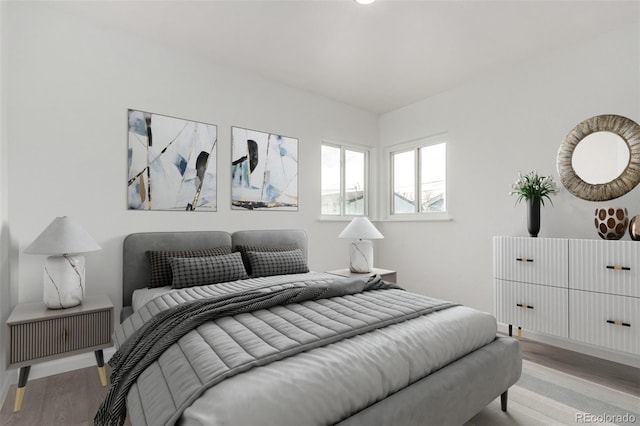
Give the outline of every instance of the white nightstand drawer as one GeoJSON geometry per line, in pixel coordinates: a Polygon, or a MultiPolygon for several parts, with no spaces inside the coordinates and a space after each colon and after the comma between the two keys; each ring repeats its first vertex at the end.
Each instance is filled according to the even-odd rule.
{"type": "Polygon", "coordinates": [[[556,287],[526,284],[511,281],[495,280],[496,292],[496,315],[498,322],[515,325],[530,330],[537,331],[562,337],[568,337],[568,315],[567,311],[568,301],[568,289],[556,287]]]}
{"type": "Polygon", "coordinates": [[[568,265],[567,240],[563,239],[510,237],[494,237],[494,277],[500,279],[561,287],[568,287],[568,265]]]}
{"type": "Polygon", "coordinates": [[[613,349],[636,354],[640,354],[640,299],[631,297],[611,295],[574,290],[570,290],[569,295],[570,317],[570,338],[580,341],[613,349]]]}
{"type": "Polygon", "coordinates": [[[640,297],[640,244],[633,241],[578,240],[570,240],[569,253],[570,262],[569,271],[571,278],[571,288],[613,294],[640,297]]]}

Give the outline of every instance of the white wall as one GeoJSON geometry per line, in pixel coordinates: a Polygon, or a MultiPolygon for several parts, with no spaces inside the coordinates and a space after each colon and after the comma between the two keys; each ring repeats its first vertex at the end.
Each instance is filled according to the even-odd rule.
{"type": "MultiPolygon", "coordinates": [[[[5,3],[0,1],[0,325],[0,342],[5,342],[7,330],[3,325],[8,317],[11,305],[11,291],[9,269],[9,240],[7,196],[8,192],[7,165],[7,139],[6,134],[7,130],[6,119],[7,106],[6,97],[6,44],[7,40],[5,3]]],[[[10,383],[8,379],[6,368],[6,350],[0,350],[0,401],[4,401],[10,383]]]]}
{"type": "Polygon", "coordinates": [[[556,169],[556,155],[560,144],[568,132],[581,121],[595,115],[612,113],[623,115],[640,122],[640,29],[636,26],[621,29],[567,49],[550,52],[543,57],[477,80],[467,85],[381,116],[379,122],[380,147],[445,132],[449,133],[449,207],[454,220],[447,222],[384,222],[380,228],[385,236],[384,244],[379,244],[378,265],[397,270],[400,283],[411,290],[455,301],[487,311],[493,311],[492,264],[492,235],[527,236],[525,204],[515,205],[516,197],[509,195],[510,185],[516,180],[518,171],[525,173],[532,170],[552,175],[560,187],[560,193],[553,198],[553,205],[543,206],[540,237],[597,238],[593,218],[595,207],[614,205],[628,207],[630,215],[640,214],[640,187],[618,199],[607,202],[589,202],[574,197],[561,186],[556,169]]]}
{"type": "Polygon", "coordinates": [[[87,294],[107,293],[119,310],[121,304],[122,242],[125,235],[134,232],[169,230],[225,230],[279,228],[301,228],[307,230],[310,242],[309,265],[316,270],[345,268],[348,257],[348,242],[336,239],[345,223],[319,223],[320,201],[320,143],[323,138],[373,146],[377,143],[377,115],[263,79],[255,74],[237,72],[200,57],[177,51],[120,32],[96,28],[47,4],[27,2],[12,2],[7,5],[8,29],[7,87],[9,217],[11,224],[11,280],[19,289],[19,302],[42,300],[42,256],[26,255],[22,252],[56,216],[71,215],[102,245],[103,250],[86,254],[87,268],[87,294]],[[144,110],[218,125],[218,209],[217,213],[151,212],[127,210],[127,108],[144,110]],[[232,125],[284,134],[299,138],[299,212],[264,212],[230,211],[230,137],[232,125]]]}

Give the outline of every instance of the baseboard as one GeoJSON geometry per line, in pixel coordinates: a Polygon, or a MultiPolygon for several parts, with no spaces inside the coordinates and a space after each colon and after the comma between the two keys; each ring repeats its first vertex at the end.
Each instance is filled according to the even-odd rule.
{"type": "MultiPolygon", "coordinates": [[[[532,340],[580,353],[633,367],[640,368],[640,357],[629,353],[620,352],[601,347],[575,341],[532,331],[527,330],[523,330],[523,337],[532,340]]],[[[508,334],[508,325],[498,323],[498,331],[505,334],[508,334]]],[[[513,334],[517,334],[517,327],[514,327],[513,334]]]]}
{"type": "MultiPolygon", "coordinates": [[[[38,364],[34,364],[31,368],[29,375],[29,381],[36,379],[92,366],[96,366],[96,360],[93,352],[80,354],[38,364]]],[[[8,384],[16,384],[18,380],[18,375],[19,369],[8,370],[8,384]]],[[[104,358],[106,363],[115,352],[115,348],[108,348],[103,350],[104,358]]]]}

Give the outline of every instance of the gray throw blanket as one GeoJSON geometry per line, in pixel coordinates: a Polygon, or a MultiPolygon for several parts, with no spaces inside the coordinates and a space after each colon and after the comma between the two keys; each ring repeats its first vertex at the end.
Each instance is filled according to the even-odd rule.
{"type": "Polygon", "coordinates": [[[110,388],[94,419],[94,425],[122,425],[126,417],[126,395],[138,376],[169,347],[190,331],[208,321],[218,318],[272,307],[274,306],[359,293],[370,290],[389,289],[399,289],[397,285],[386,282],[375,276],[366,281],[341,279],[327,284],[314,284],[304,287],[270,289],[266,288],[231,294],[196,301],[176,306],[159,313],[133,334],[120,348],[108,362],[112,368],[110,388]]]}

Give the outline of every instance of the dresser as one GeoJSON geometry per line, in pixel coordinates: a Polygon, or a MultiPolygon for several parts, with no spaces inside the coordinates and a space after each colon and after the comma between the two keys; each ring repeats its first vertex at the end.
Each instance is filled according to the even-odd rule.
{"type": "Polygon", "coordinates": [[[550,238],[510,237],[496,236],[493,241],[494,269],[495,314],[499,322],[513,326],[626,353],[640,355],[640,243],[633,241],[616,241],[550,238]]]}

